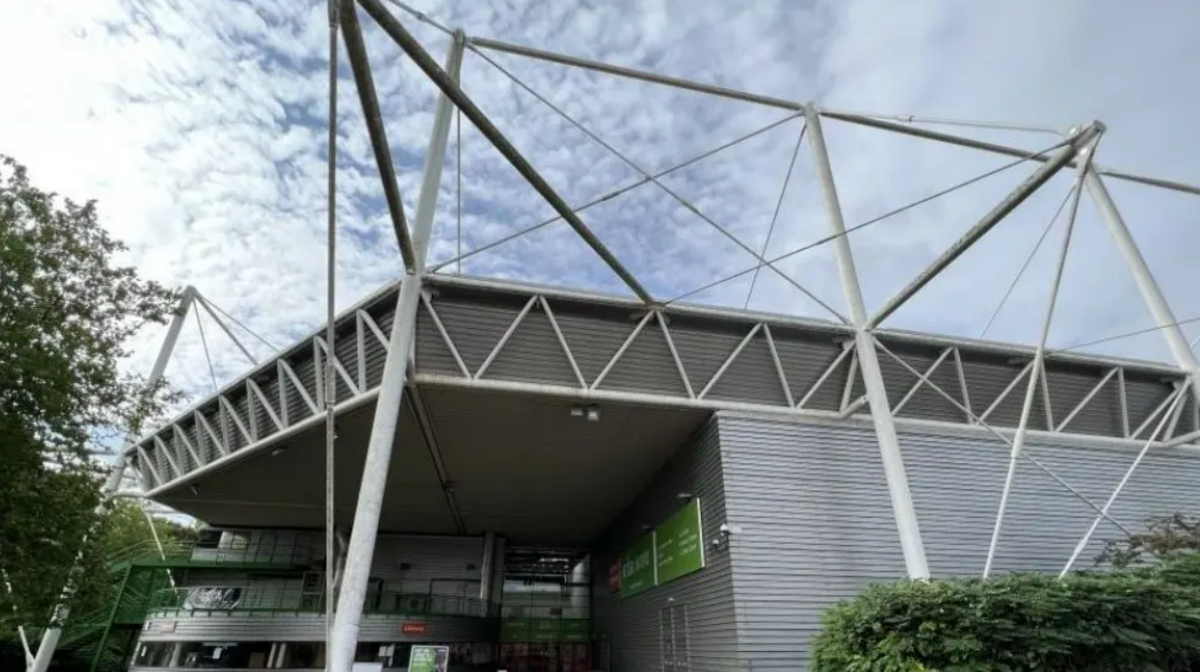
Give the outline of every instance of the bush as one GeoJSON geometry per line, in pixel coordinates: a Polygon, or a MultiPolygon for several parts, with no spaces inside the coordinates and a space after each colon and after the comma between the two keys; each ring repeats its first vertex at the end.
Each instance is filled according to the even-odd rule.
{"type": "Polygon", "coordinates": [[[989,580],[967,579],[875,585],[854,599],[838,604],[825,614],[823,631],[814,641],[812,668],[817,672],[912,672],[935,670],[946,672],[1021,671],[1200,671],[1200,555],[1183,554],[1164,557],[1155,566],[1071,575],[1061,580],[1047,575],[1020,574],[989,580]]]}

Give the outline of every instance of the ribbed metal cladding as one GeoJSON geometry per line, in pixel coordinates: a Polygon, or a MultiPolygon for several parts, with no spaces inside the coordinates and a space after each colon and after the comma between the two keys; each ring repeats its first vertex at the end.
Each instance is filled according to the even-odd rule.
{"type": "MultiPolygon", "coordinates": [[[[742,529],[730,542],[742,670],[804,670],[811,637],[818,631],[820,614],[837,600],[854,595],[871,582],[902,578],[904,569],[878,446],[869,423],[855,421],[821,423],[775,420],[723,412],[718,417],[728,519],[742,529]]],[[[976,430],[917,431],[901,429],[900,442],[929,562],[934,576],[980,575],[985,559],[1009,456],[1008,446],[976,430]]],[[[1024,570],[1058,572],[1093,519],[1094,511],[1028,461],[1019,464],[996,560],[998,572],[1024,570]]],[[[1146,518],[1194,507],[1200,473],[1200,454],[1178,450],[1151,454],[1138,469],[1111,514],[1133,530],[1146,518]]],[[[1082,438],[1070,444],[1031,444],[1028,449],[1047,466],[1095,502],[1104,502],[1136,455],[1136,450],[1088,444],[1082,438]]],[[[1091,566],[1104,541],[1122,536],[1114,526],[1104,522],[1080,560],[1082,569],[1091,566]]]]}
{"type": "MultiPolygon", "coordinates": [[[[613,358],[646,315],[645,307],[538,288],[429,277],[429,300],[419,308],[415,349],[417,373],[459,377],[464,375],[453,354],[456,350],[471,376],[496,352],[482,380],[541,385],[546,393],[577,394],[580,382],[543,306],[548,304],[585,384],[601,391],[655,394],[687,404],[688,393],[657,316],[651,317],[617,360],[613,358]],[[526,305],[531,307],[501,348],[500,341],[526,305]],[[441,320],[453,349],[436,325],[430,306],[441,320]]],[[[786,405],[785,383],[794,404],[805,399],[805,410],[839,411],[850,372],[855,371],[849,401],[862,395],[861,375],[848,356],[824,376],[841,353],[847,334],[827,325],[759,314],[723,314],[670,305],[662,314],[693,392],[709,403],[778,410],[786,405]],[[766,338],[769,329],[779,358],[777,368],[766,338]],[[737,358],[729,357],[753,330],[737,358]],[[823,382],[811,396],[807,394],[823,376],[823,382]],[[719,381],[712,378],[724,367],[719,381]]],[[[1130,431],[1137,430],[1182,379],[1183,373],[1154,363],[1099,361],[1051,352],[1046,363],[1045,389],[1035,395],[1029,427],[1042,430],[1061,425],[1080,401],[1117,366],[1122,366],[1063,430],[1066,434],[1123,437],[1120,380],[1124,380],[1130,431]]],[[[1015,380],[1032,357],[1030,351],[993,344],[958,342],[952,354],[947,345],[922,334],[880,333],[881,342],[922,373],[945,352],[944,360],[930,376],[933,383],[980,416],[1003,394],[987,417],[990,425],[1016,427],[1027,385],[1015,380]],[[959,359],[968,394],[964,397],[958,369],[959,359]]],[[[375,295],[339,320],[336,350],[343,369],[362,393],[379,386],[387,350],[367,321],[374,323],[385,341],[390,335],[397,291],[394,286],[375,295]]],[[[204,400],[201,412],[232,453],[279,431],[259,398],[249,401],[244,378],[231,384],[222,396],[228,404],[204,400]],[[237,426],[235,414],[252,438],[247,440],[237,426]]],[[[283,381],[288,413],[279,408],[279,367],[269,361],[251,374],[276,413],[291,426],[314,415],[289,375],[283,381]]],[[[897,416],[965,425],[968,415],[928,385],[918,388],[897,416]]],[[[318,402],[314,339],[303,340],[280,355],[314,403],[318,402]]],[[[891,403],[898,404],[918,379],[890,356],[878,357],[891,403]]],[[[142,472],[152,467],[168,482],[177,476],[151,437],[143,437],[137,446],[146,453],[146,464],[135,465],[142,472]]],[[[219,452],[188,412],[175,421],[190,434],[204,462],[219,458],[219,452]]],[[[1184,434],[1199,425],[1196,404],[1189,400],[1169,436],[1184,434]]],[[[338,375],[337,400],[342,403],[353,398],[349,384],[338,375]]],[[[184,473],[196,469],[195,460],[184,453],[172,453],[184,473]]],[[[173,427],[159,429],[158,438],[174,449],[173,427]]]]}
{"type": "Polygon", "coordinates": [[[710,420],[688,445],[682,447],[627,510],[620,515],[598,543],[593,554],[593,622],[597,637],[608,642],[612,671],[660,670],[662,659],[659,617],[665,607],[686,608],[690,649],[690,671],[741,670],[738,658],[738,631],[735,621],[730,555],[725,551],[706,547],[706,567],[696,573],[624,600],[608,590],[608,572],[610,565],[631,542],[646,533],[642,526],[659,524],[682,506],[678,493],[690,493],[700,498],[705,542],[717,538],[726,514],[720,450],[715,420],[710,420]]]}

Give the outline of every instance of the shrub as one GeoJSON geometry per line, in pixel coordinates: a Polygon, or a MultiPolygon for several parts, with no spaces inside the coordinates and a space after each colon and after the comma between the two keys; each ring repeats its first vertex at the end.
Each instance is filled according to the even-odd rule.
{"type": "Polygon", "coordinates": [[[1167,556],[1153,566],[1107,572],[1084,572],[1061,579],[1045,575],[1017,574],[991,580],[961,579],[873,586],[854,599],[838,604],[825,614],[823,631],[814,641],[812,668],[817,672],[962,672],[1046,670],[1059,671],[1200,671],[1200,555],[1167,556]]]}

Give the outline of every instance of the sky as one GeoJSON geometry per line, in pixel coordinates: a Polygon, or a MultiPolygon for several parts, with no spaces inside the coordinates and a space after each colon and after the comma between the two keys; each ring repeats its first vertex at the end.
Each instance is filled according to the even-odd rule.
{"type": "MultiPolygon", "coordinates": [[[[291,1],[53,0],[0,3],[0,151],[27,165],[36,184],[77,200],[98,199],[102,224],[130,246],[122,261],[171,286],[191,285],[275,346],[285,346],[324,322],[329,26],[324,3],[291,1]]],[[[1063,129],[1097,119],[1107,126],[1095,160],[1107,166],[1200,185],[1200,127],[1193,119],[1200,97],[1200,4],[1183,0],[1139,4],[1106,0],[1002,3],[843,1],[442,2],[414,0],[414,5],[441,24],[486,37],[843,110],[998,121],[1063,129]]],[[[493,52],[486,56],[625,155],[621,160],[478,54],[467,51],[462,76],[464,90],[569,203],[578,206],[787,117],[788,112],[493,52]]],[[[689,209],[693,206],[752,249],[774,257],[829,233],[807,139],[796,149],[803,123],[793,118],[660,180],[679,199],[649,183],[583,211],[581,217],[658,299],[670,299],[755,265],[754,256],[689,209]]],[[[1013,161],[1008,158],[826,119],[824,130],[847,225],[855,225],[1013,161]]],[[[1061,172],[886,322],[885,326],[978,338],[1069,189],[1075,174],[1061,172]]],[[[451,136],[437,207],[429,261],[438,264],[554,214],[464,117],[451,136]]],[[[402,268],[344,48],[339,67],[337,304],[341,310],[399,275],[402,268]]],[[[868,310],[877,309],[1034,169],[1028,161],[850,235],[868,310]]],[[[1048,345],[1064,347],[1154,326],[1135,284],[1088,197],[1080,203],[1048,345]]],[[[1200,197],[1109,180],[1109,188],[1179,320],[1199,317],[1200,197]]],[[[411,220],[432,124],[436,89],[367,15],[360,13],[402,197],[411,220]]],[[[566,225],[560,222],[462,262],[462,273],[621,293],[628,291],[566,225]]],[[[777,266],[791,281],[766,268],[696,294],[690,301],[830,319],[831,314],[790,284],[797,282],[842,314],[849,313],[828,244],[789,258],[777,266]]],[[[1065,228],[1060,216],[986,335],[989,339],[1036,344],[1065,228]]],[[[167,374],[195,399],[249,367],[208,316],[201,317],[214,369],[209,375],[199,328],[191,317],[167,374]]],[[[1040,151],[1062,140],[1051,134],[941,127],[950,132],[1040,151]]],[[[1095,345],[1091,352],[1170,360],[1159,333],[1095,345]]],[[[437,61],[444,61],[450,40],[435,28],[392,9],[437,61]]],[[[131,370],[147,371],[164,330],[147,328],[132,346],[131,370]]],[[[272,348],[246,337],[256,357],[267,357],[272,348]]],[[[1198,321],[1184,326],[1189,338],[1200,336],[1198,321]]]]}

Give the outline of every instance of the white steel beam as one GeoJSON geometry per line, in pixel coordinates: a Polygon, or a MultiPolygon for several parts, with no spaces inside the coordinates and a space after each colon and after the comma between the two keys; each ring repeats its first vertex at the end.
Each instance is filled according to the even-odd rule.
{"type": "Polygon", "coordinates": [[[757,323],[752,328],[728,356],[702,390],[697,397],[703,399],[712,388],[719,380],[740,354],[762,327],[762,323],[757,323]]]}
{"type": "Polygon", "coordinates": [[[883,306],[867,323],[871,329],[880,324],[959,257],[1052,177],[1075,158],[1080,148],[1087,146],[1105,128],[1098,121],[1079,129],[1066,145],[1058,150],[1015,189],[1003,199],[977,223],[949,247],[923,271],[883,306]]]}
{"type": "MultiPolygon", "coordinates": [[[[806,404],[848,356],[852,356],[853,348],[845,346],[842,350],[809,388],[801,399],[794,407],[798,410],[803,409],[806,404]]],[[[853,373],[848,377],[853,378],[853,373]]]]}
{"type": "Polygon", "coordinates": [[[955,361],[956,372],[962,398],[964,412],[968,423],[972,422],[973,412],[971,406],[964,366],[961,358],[960,349],[956,347],[952,349],[955,361]]]}
{"type": "Polygon", "coordinates": [[[194,418],[200,427],[202,427],[211,442],[219,453],[223,456],[229,455],[230,452],[223,439],[214,430],[201,410],[197,409],[194,413],[194,418]]]}
{"type": "Polygon", "coordinates": [[[655,311],[661,331],[683,383],[689,399],[695,399],[696,397],[684,365],[676,347],[668,326],[668,318],[661,310],[655,311]]]}
{"type": "Polygon", "coordinates": [[[192,458],[197,467],[202,466],[205,462],[194,444],[189,437],[186,431],[181,428],[177,423],[172,423],[172,427],[177,438],[183,445],[192,458]]]}
{"type": "Polygon", "coordinates": [[[262,405],[267,414],[278,430],[282,430],[285,426],[279,415],[275,410],[257,383],[252,379],[247,379],[247,385],[251,391],[262,405]]]}
{"type": "Polygon", "coordinates": [[[474,375],[475,380],[481,378],[507,343],[528,314],[539,298],[535,295],[530,297],[521,310],[511,323],[474,375]]]}
{"type": "Polygon", "coordinates": [[[1173,395],[1172,410],[1164,414],[1155,429],[1147,439],[1144,445],[1104,505],[1100,514],[1095,517],[1088,530],[1078,543],[1068,561],[1060,573],[1060,579],[1065,576],[1085,549],[1095,531],[1125,486],[1152,446],[1170,416],[1178,417],[1176,412],[1183,407],[1183,401],[1187,396],[1187,385],[1181,385],[1173,395]]]}
{"type": "Polygon", "coordinates": [[[776,371],[785,396],[785,400],[790,408],[796,406],[791,391],[769,325],[763,323],[763,329],[776,371]]]}
{"type": "Polygon", "coordinates": [[[547,202],[643,303],[653,305],[655,300],[636,278],[595,235],[553,188],[465,93],[458,84],[457,79],[438,66],[421,45],[387,9],[380,0],[359,0],[358,4],[372,17],[383,31],[390,36],[424,73],[476,128],[541,197],[547,202]]]}
{"type": "MultiPolygon", "coordinates": [[[[422,282],[453,110],[450,98],[444,93],[438,97],[412,235],[414,264],[401,283],[365,461],[332,634],[327,646],[331,670],[335,672],[351,672],[374,553],[379,521],[392,451],[398,427],[405,386],[409,351],[415,339],[416,316],[421,297],[422,282]]],[[[462,60],[464,35],[456,31],[447,59],[446,70],[451,81],[457,81],[462,60]]],[[[356,9],[352,6],[344,15],[352,15],[356,9]]]]}
{"type": "MultiPolygon", "coordinates": [[[[1014,480],[1017,461],[1022,455],[1034,399],[1040,375],[1044,373],[1045,348],[1057,304],[1061,282],[1072,239],[1082,189],[1081,185],[1096,147],[1097,132],[1094,128],[1098,125],[1102,133],[1103,127],[1097,123],[1090,127],[1091,133],[1086,131],[1082,134],[1087,136],[1085,143],[1076,151],[1077,144],[1070,145],[1071,153],[1060,163],[1060,167],[1077,154],[1079,167],[1075,190],[1072,196],[1070,210],[1054,276],[1052,280],[1038,344],[1030,369],[1029,380],[1019,422],[1012,446],[1009,463],[982,576],[985,580],[990,575],[1002,528],[1004,516],[1014,480]]],[[[1055,162],[1049,162],[1042,167],[1052,166],[1055,162]]]]}
{"type": "MultiPolygon", "coordinates": [[[[51,620],[50,627],[45,628],[34,662],[29,667],[29,672],[46,672],[61,635],[61,624],[68,616],[67,602],[75,590],[75,580],[82,554],[82,549],[64,582],[64,586],[51,620]]],[[[165,336],[145,385],[145,392],[152,395],[157,389],[176,344],[185,319],[196,301],[196,289],[189,285],[184,290],[173,314],[165,336]]],[[[107,514],[110,499],[118,490],[127,465],[128,450],[133,446],[134,437],[126,436],[123,441],[124,447],[116,453],[116,458],[101,491],[100,501],[95,512],[100,519],[107,514]]],[[[84,536],[82,547],[95,531],[93,526],[84,536]]],[[[144,461],[144,451],[138,446],[138,453],[144,461]]],[[[146,466],[153,470],[147,461],[146,466]]]]}
{"type": "Polygon", "coordinates": [[[805,106],[805,116],[816,169],[821,185],[823,201],[831,232],[835,236],[834,245],[843,289],[856,331],[856,350],[863,377],[882,460],[907,572],[910,578],[925,579],[930,576],[922,539],[882,374],[868,320],[853,256],[845,231],[845,226],[819,116],[813,106],[805,106]]]}
{"type": "Polygon", "coordinates": [[[1178,365],[1190,374],[1189,379],[1196,398],[1200,400],[1200,376],[1194,375],[1200,368],[1200,364],[1185,335],[1117,207],[1100,177],[1093,170],[1084,177],[1084,182],[1111,235],[1130,269],[1144,301],[1152,314],[1178,365]]]}
{"type": "MultiPolygon", "coordinates": [[[[974,417],[970,410],[953,398],[950,394],[934,383],[894,353],[881,343],[877,341],[878,348],[894,359],[911,374],[922,380],[932,389],[953,405],[964,411],[975,426],[991,434],[1002,441],[1005,445],[1011,448],[1012,442],[1002,431],[974,417]]],[[[1038,460],[1028,453],[1024,453],[1022,456],[1098,513],[1101,508],[1038,460]]],[[[930,421],[897,418],[897,420],[908,423],[919,424],[930,423],[930,421]]],[[[1107,519],[1124,532],[1128,533],[1128,529],[1111,517],[1106,515],[1107,519]]],[[[1051,436],[1050,432],[1030,430],[1031,434],[1041,437],[1051,436]]]]}
{"type": "Polygon", "coordinates": [[[579,383],[581,388],[586,388],[587,384],[568,344],[548,303],[544,296],[538,296],[542,308],[552,327],[558,341],[579,383]]]}
{"type": "Polygon", "coordinates": [[[932,375],[952,352],[954,348],[946,348],[929,366],[924,373],[924,377],[917,380],[906,393],[891,411],[892,415],[898,415],[903,408],[911,399],[925,382],[928,376],[932,375]]]}
{"type": "Polygon", "coordinates": [[[654,315],[656,311],[647,311],[598,375],[596,379],[592,382],[589,388],[593,390],[597,389],[615,365],[624,354],[643,329],[648,322],[654,315]]]}
{"type": "Polygon", "coordinates": [[[802,103],[765,96],[651,72],[584,59],[480,37],[471,37],[470,42],[473,46],[604,73],[621,77],[659,84],[687,90],[789,110],[803,110],[802,103]]]}
{"type": "MultiPolygon", "coordinates": [[[[442,321],[433,306],[428,292],[422,292],[422,301],[435,326],[455,361],[460,370],[467,379],[472,377],[456,346],[446,330],[442,321]]],[[[362,322],[361,311],[359,317],[359,322],[362,322]]],[[[555,322],[556,330],[557,326],[555,322]]]]}
{"type": "Polygon", "coordinates": [[[1024,377],[1031,372],[1034,366],[1034,362],[1032,359],[1014,378],[978,418],[980,422],[985,422],[992,412],[995,411],[1024,377]]]}
{"type": "Polygon", "coordinates": [[[1053,427],[1053,431],[1060,432],[1070,423],[1087,404],[1091,402],[1101,389],[1116,375],[1122,370],[1119,368],[1113,368],[1103,377],[1093,387],[1076,405],[1062,422],[1055,427],[1053,427]]]}

